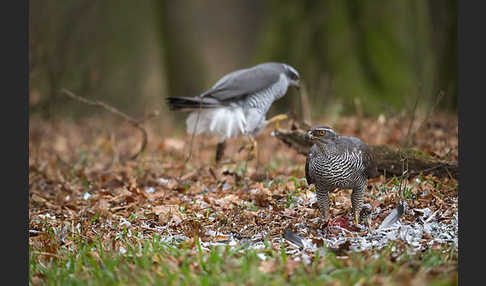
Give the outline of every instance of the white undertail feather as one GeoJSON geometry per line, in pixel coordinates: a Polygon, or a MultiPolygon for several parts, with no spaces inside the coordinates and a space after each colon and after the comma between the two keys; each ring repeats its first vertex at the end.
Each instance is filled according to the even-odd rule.
{"type": "Polygon", "coordinates": [[[200,134],[202,133],[218,137],[221,142],[231,137],[237,137],[241,134],[245,134],[246,120],[242,108],[226,108],[207,109],[191,112],[186,120],[187,132],[191,134],[200,134]]]}
{"type": "MultiPolygon", "coordinates": [[[[201,134],[201,133],[218,137],[221,142],[231,137],[237,138],[240,134],[246,135],[250,134],[254,135],[261,131],[267,123],[265,116],[273,102],[285,95],[288,87],[288,81],[285,75],[281,74],[279,80],[275,83],[267,88],[252,94],[245,98],[244,102],[238,102],[233,105],[215,108],[197,110],[190,113],[186,121],[187,128],[187,132],[191,134],[201,134]]],[[[229,74],[220,80],[216,85],[227,80],[229,74]]],[[[243,71],[237,71],[233,74],[241,73],[243,71]]]]}

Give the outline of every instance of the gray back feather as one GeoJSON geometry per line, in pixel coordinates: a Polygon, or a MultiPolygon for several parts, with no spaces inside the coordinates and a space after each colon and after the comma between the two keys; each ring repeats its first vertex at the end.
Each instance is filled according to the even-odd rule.
{"type": "Polygon", "coordinates": [[[219,80],[216,83],[211,89],[201,94],[200,97],[211,97],[220,101],[233,100],[259,91],[268,88],[277,82],[281,73],[285,71],[284,65],[280,63],[264,63],[253,67],[235,71],[224,76],[219,80]]]}

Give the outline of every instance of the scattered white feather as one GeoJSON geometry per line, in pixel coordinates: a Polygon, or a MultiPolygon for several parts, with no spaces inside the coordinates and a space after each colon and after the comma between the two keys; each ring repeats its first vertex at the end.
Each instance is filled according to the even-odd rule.
{"type": "Polygon", "coordinates": [[[384,229],[391,226],[396,222],[397,222],[403,213],[404,212],[404,208],[403,205],[399,205],[399,207],[398,207],[391,212],[383,221],[380,226],[379,229],[384,229]]]}
{"type": "Polygon", "coordinates": [[[40,214],[38,217],[42,219],[50,219],[55,220],[56,218],[56,217],[51,215],[48,213],[44,214],[40,214]]]}
{"type": "Polygon", "coordinates": [[[158,180],[159,184],[166,185],[168,185],[170,181],[169,179],[163,178],[159,178],[158,180]]]}
{"type": "Polygon", "coordinates": [[[257,257],[261,259],[259,260],[265,261],[267,258],[265,254],[260,252],[261,253],[257,253],[257,257]]]}
{"type": "Polygon", "coordinates": [[[131,226],[131,223],[123,217],[120,217],[121,222],[120,222],[119,226],[131,226]]]}

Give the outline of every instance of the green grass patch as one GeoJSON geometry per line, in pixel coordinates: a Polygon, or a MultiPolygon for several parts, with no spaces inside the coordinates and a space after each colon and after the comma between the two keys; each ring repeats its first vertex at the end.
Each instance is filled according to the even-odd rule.
{"type": "Polygon", "coordinates": [[[68,246],[60,246],[54,254],[41,249],[30,247],[29,272],[30,285],[44,284],[49,285],[272,285],[320,285],[328,283],[336,283],[340,285],[355,285],[356,283],[370,285],[391,285],[400,284],[401,279],[412,279],[419,269],[425,272],[425,281],[431,285],[457,285],[457,257],[449,257],[450,252],[443,248],[412,255],[403,254],[394,256],[390,250],[392,245],[374,253],[351,253],[345,258],[338,257],[332,252],[325,248],[309,256],[310,262],[306,264],[287,254],[284,244],[274,249],[267,240],[265,249],[253,250],[243,250],[245,246],[231,248],[227,246],[212,247],[208,250],[203,247],[198,239],[176,245],[166,243],[158,236],[144,239],[123,237],[106,242],[98,241],[87,242],[78,237],[68,246]],[[267,258],[264,262],[259,258],[262,254],[267,258]]]}

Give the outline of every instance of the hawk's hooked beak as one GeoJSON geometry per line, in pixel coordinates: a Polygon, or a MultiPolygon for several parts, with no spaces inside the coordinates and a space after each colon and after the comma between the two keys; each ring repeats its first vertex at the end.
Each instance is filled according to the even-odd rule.
{"type": "Polygon", "coordinates": [[[305,139],[310,141],[316,139],[318,139],[318,137],[313,136],[311,131],[308,131],[305,136],[305,139]]]}
{"type": "Polygon", "coordinates": [[[300,84],[301,80],[300,78],[298,81],[297,79],[295,86],[297,90],[300,90],[301,86],[300,84]]]}

